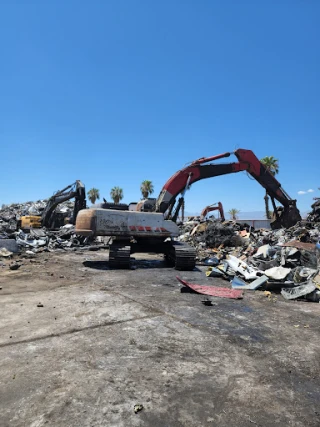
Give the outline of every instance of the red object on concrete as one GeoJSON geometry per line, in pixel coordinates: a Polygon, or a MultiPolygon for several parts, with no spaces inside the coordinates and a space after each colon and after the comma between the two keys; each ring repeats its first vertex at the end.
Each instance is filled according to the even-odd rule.
{"type": "Polygon", "coordinates": [[[218,297],[234,299],[242,299],[243,297],[243,292],[240,290],[231,289],[219,287],[207,286],[195,284],[192,284],[176,276],[177,280],[185,286],[193,290],[198,293],[211,296],[218,297]]]}

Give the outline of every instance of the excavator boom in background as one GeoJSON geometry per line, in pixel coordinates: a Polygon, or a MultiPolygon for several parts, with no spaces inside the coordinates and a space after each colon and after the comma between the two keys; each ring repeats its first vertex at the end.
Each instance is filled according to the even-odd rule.
{"type": "Polygon", "coordinates": [[[271,199],[274,208],[275,216],[272,226],[273,228],[290,227],[302,219],[296,205],[296,200],[291,199],[268,169],[261,163],[251,150],[239,149],[234,152],[239,162],[216,164],[211,162],[228,157],[233,153],[229,152],[206,158],[200,158],[176,173],[166,182],[157,199],[147,199],[137,204],[137,211],[106,209],[87,209],[79,212],[76,222],[76,233],[87,236],[114,236],[113,242],[110,248],[109,261],[110,267],[130,267],[130,253],[139,252],[147,252],[164,253],[169,261],[173,263],[176,269],[189,270],[194,269],[196,252],[194,248],[184,243],[175,241],[174,237],[179,236],[179,229],[176,223],[184,198],[185,193],[192,184],[203,179],[243,171],[247,171],[267,192],[271,199]],[[275,200],[282,204],[281,208],[276,207],[275,200]]]}
{"type": "Polygon", "coordinates": [[[207,206],[203,209],[200,215],[200,220],[204,220],[206,218],[207,214],[213,211],[218,210],[219,212],[221,221],[223,222],[225,221],[224,210],[221,202],[219,202],[207,206]]]}

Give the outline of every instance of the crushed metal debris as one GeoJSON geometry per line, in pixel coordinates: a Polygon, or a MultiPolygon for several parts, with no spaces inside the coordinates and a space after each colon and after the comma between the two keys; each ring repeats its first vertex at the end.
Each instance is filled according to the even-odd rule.
{"type": "MultiPolygon", "coordinates": [[[[305,221],[301,221],[291,228],[274,230],[264,229],[255,229],[248,224],[241,224],[236,221],[224,221],[213,219],[203,220],[199,218],[180,224],[180,235],[176,240],[188,243],[196,249],[198,265],[208,265],[206,276],[210,280],[217,277],[228,280],[232,291],[253,291],[257,289],[281,293],[286,300],[301,298],[316,302],[320,302],[320,283],[319,279],[320,259],[320,199],[312,205],[312,211],[305,221]]],[[[67,222],[74,212],[74,202],[68,200],[59,204],[54,211],[55,215],[62,223],[60,227],[50,228],[38,226],[21,229],[21,218],[40,216],[47,205],[47,200],[4,206],[0,210],[0,257],[10,260],[21,253],[26,257],[33,257],[40,252],[76,250],[83,248],[95,250],[108,247],[109,237],[80,236],[76,234],[74,225],[67,222]]],[[[12,262],[8,265],[11,270],[20,268],[20,263],[12,262]]],[[[2,263],[2,267],[7,265],[2,263]]]]}
{"type": "Polygon", "coordinates": [[[76,235],[74,225],[68,223],[64,224],[65,221],[72,216],[74,209],[74,202],[68,201],[61,203],[56,207],[55,212],[56,217],[60,218],[63,224],[59,227],[51,228],[43,227],[35,228],[31,226],[22,229],[21,224],[21,218],[31,216],[36,217],[41,215],[47,204],[47,200],[40,200],[36,202],[28,202],[21,204],[14,204],[3,206],[0,210],[0,257],[8,257],[17,252],[26,254],[31,256],[39,252],[45,251],[64,250],[75,250],[82,247],[91,247],[96,249],[100,246],[105,247],[105,241],[108,240],[101,237],[94,239],[91,237],[87,237],[76,235]]]}
{"type": "Polygon", "coordinates": [[[308,301],[320,302],[320,285],[318,280],[320,267],[320,236],[320,202],[316,203],[313,209],[312,219],[318,219],[318,222],[302,221],[287,229],[282,228],[277,230],[255,229],[247,224],[241,224],[235,221],[223,221],[212,219],[202,221],[196,219],[180,224],[181,234],[178,240],[188,243],[197,249],[197,265],[207,265],[206,278],[222,278],[231,282],[231,288],[239,290],[266,290],[279,293],[287,300],[302,298],[308,301]],[[319,213],[319,217],[315,217],[315,211],[319,213]]]}

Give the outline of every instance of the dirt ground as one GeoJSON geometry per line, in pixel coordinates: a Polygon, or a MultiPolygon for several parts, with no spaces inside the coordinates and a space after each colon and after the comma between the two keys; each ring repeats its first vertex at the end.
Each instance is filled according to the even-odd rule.
{"type": "Polygon", "coordinates": [[[128,271],[110,270],[106,261],[108,255],[105,251],[43,252],[32,259],[21,258],[23,263],[17,271],[9,270],[7,260],[0,269],[1,334],[0,339],[0,427],[83,426],[160,426],[220,426],[320,426],[320,363],[319,304],[307,302],[286,302],[281,295],[268,299],[260,292],[246,292],[242,300],[211,298],[213,306],[206,306],[201,303],[205,296],[182,292],[175,275],[196,283],[228,286],[227,282],[204,276],[205,267],[199,267],[192,272],[177,272],[165,264],[160,256],[136,255],[136,268],[128,271]],[[143,405],[143,410],[135,414],[134,407],[137,403],[143,405]]]}

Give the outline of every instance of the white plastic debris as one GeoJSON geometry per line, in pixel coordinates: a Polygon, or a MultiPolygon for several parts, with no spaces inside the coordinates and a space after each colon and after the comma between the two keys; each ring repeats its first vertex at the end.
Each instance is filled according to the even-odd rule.
{"type": "Polygon", "coordinates": [[[5,248],[0,248],[0,257],[8,257],[12,255],[13,255],[13,253],[9,251],[5,248]]]}
{"type": "Polygon", "coordinates": [[[259,277],[255,280],[249,284],[241,280],[240,278],[236,277],[232,280],[232,288],[241,289],[254,290],[261,286],[268,281],[268,277],[264,275],[260,277],[259,277]]]}
{"type": "Polygon", "coordinates": [[[26,250],[25,253],[26,254],[30,256],[34,256],[35,254],[36,253],[30,250],[26,250]]]}
{"type": "Polygon", "coordinates": [[[291,269],[289,268],[285,268],[281,266],[277,267],[273,267],[265,271],[264,274],[270,278],[276,280],[284,280],[291,271],[291,269]]]}
{"type": "Polygon", "coordinates": [[[226,259],[226,261],[229,267],[234,271],[238,273],[243,276],[246,280],[254,280],[258,277],[264,274],[263,272],[255,269],[249,266],[248,264],[232,255],[228,255],[226,259]]]}
{"type": "Polygon", "coordinates": [[[271,248],[269,244],[261,246],[260,246],[257,251],[256,254],[253,255],[254,258],[258,258],[260,257],[267,258],[269,251],[271,248]]]}
{"type": "Polygon", "coordinates": [[[17,238],[16,241],[18,245],[24,246],[28,246],[35,247],[35,248],[39,246],[45,246],[47,243],[47,241],[42,239],[35,240],[37,239],[31,240],[24,240],[20,238],[17,238]]]}
{"type": "Polygon", "coordinates": [[[59,211],[59,212],[63,213],[67,213],[70,209],[66,206],[61,206],[60,208],[58,205],[59,211]]]}
{"type": "Polygon", "coordinates": [[[65,224],[64,226],[60,227],[60,230],[66,230],[73,229],[74,227],[74,225],[72,224],[65,224]]]}
{"type": "Polygon", "coordinates": [[[180,235],[177,240],[180,241],[187,241],[188,237],[189,239],[190,233],[185,233],[181,235],[180,235]]]}

